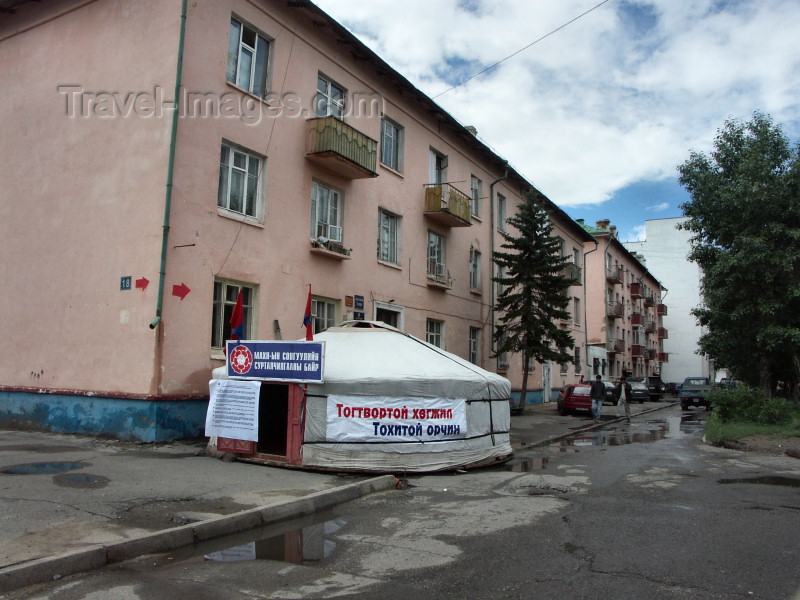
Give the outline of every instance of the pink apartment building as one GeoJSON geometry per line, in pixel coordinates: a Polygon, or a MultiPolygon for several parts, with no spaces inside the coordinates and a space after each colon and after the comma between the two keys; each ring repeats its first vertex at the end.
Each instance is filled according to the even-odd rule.
{"type": "MultiPolygon", "coordinates": [[[[6,342],[0,367],[0,424],[154,441],[202,435],[211,369],[224,364],[223,347],[237,294],[244,292],[244,339],[299,339],[310,285],[315,332],[349,319],[380,320],[505,376],[518,388],[522,377],[519,357],[490,358],[494,294],[491,255],[500,242],[498,232],[531,184],[464,127],[312,3],[268,0],[62,0],[43,3],[3,0],[0,27],[0,65],[4,73],[0,221],[3,244],[0,335],[6,342]]],[[[573,263],[576,283],[571,289],[575,318],[561,325],[574,331],[576,364],[565,369],[536,365],[529,385],[550,391],[585,374],[587,305],[582,271],[584,246],[595,240],[551,202],[553,225],[573,263]]]]}
{"type": "Polygon", "coordinates": [[[668,313],[662,299],[666,290],[644,266],[639,256],[628,251],[617,239],[616,228],[607,220],[597,221],[595,228],[579,222],[598,241],[596,250],[588,249],[585,255],[587,264],[586,293],[590,300],[587,313],[588,354],[591,378],[599,373],[604,379],[615,380],[623,374],[641,377],[660,374],[662,363],[668,362],[668,355],[663,350],[662,340],[669,336],[661,318],[668,313]]]}

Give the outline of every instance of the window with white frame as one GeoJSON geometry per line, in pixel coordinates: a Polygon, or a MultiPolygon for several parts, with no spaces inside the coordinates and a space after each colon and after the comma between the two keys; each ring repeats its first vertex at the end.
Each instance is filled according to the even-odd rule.
{"type": "Polygon", "coordinates": [[[429,162],[429,182],[432,184],[441,184],[447,182],[447,177],[448,157],[440,152],[430,147],[429,162]]]}
{"type": "Polygon", "coordinates": [[[374,303],[375,310],[374,315],[375,320],[383,322],[402,331],[404,330],[404,307],[391,303],[376,301],[374,303]]]}
{"type": "Polygon", "coordinates": [[[468,356],[471,363],[478,365],[480,364],[480,337],[481,329],[477,327],[469,327],[469,352],[468,356]]]}
{"type": "Polygon", "coordinates": [[[220,172],[218,190],[218,206],[226,210],[243,215],[260,219],[263,213],[260,200],[261,195],[260,191],[263,166],[266,160],[223,141],[221,146],[220,163],[220,172]]]}
{"type": "Polygon", "coordinates": [[[575,325],[580,325],[581,321],[581,305],[580,298],[576,297],[573,297],[573,321],[575,325]]]}
{"type": "Polygon", "coordinates": [[[576,346],[574,349],[574,361],[575,369],[576,373],[580,371],[581,367],[581,355],[580,348],[576,346]]]}
{"type": "Polygon", "coordinates": [[[443,349],[443,334],[444,324],[442,321],[431,319],[427,319],[426,326],[426,341],[430,344],[443,349]]]}
{"type": "MultiPolygon", "coordinates": [[[[560,364],[560,372],[562,375],[567,373],[568,371],[568,362],[567,362],[560,364]]],[[[561,350],[562,353],[565,354],[567,353],[567,348],[562,347],[561,350]]]]}
{"type": "Polygon", "coordinates": [[[479,290],[481,286],[481,252],[474,248],[470,248],[470,289],[475,290],[479,290]]]}
{"type": "Polygon", "coordinates": [[[427,274],[429,278],[439,281],[447,281],[447,274],[445,260],[445,250],[444,237],[432,231],[428,231],[428,248],[427,255],[428,259],[427,268],[427,274]]]}
{"type": "Polygon", "coordinates": [[[379,260],[395,264],[399,264],[401,259],[400,247],[401,231],[401,217],[383,209],[379,209],[378,214],[378,233],[377,256],[379,260]]]}
{"type": "Polygon", "coordinates": [[[477,177],[473,175],[471,177],[471,213],[473,216],[480,217],[481,209],[482,181],[477,177]]]}
{"type": "Polygon", "coordinates": [[[576,248],[573,248],[573,263],[577,266],[581,266],[581,258],[580,249],[576,248]]]}
{"type": "Polygon", "coordinates": [[[242,319],[243,332],[241,339],[251,339],[254,299],[254,288],[231,281],[220,279],[215,279],[213,292],[211,349],[222,350],[225,346],[225,341],[231,338],[231,317],[237,302],[239,291],[242,290],[242,306],[243,310],[242,319]]]}
{"type": "Polygon", "coordinates": [[[499,296],[503,293],[506,288],[505,284],[501,281],[506,277],[506,267],[503,265],[498,265],[497,268],[496,294],[499,296]]]}
{"type": "Polygon", "coordinates": [[[333,116],[343,120],[345,112],[345,90],[340,86],[322,74],[318,74],[317,91],[315,99],[315,116],[322,117],[333,116]]]}
{"type": "Polygon", "coordinates": [[[337,305],[335,301],[319,298],[312,298],[311,309],[312,328],[314,333],[318,333],[336,325],[336,315],[337,305]]]}
{"type": "Polygon", "coordinates": [[[340,191],[315,181],[312,185],[311,210],[311,237],[316,239],[323,238],[323,242],[329,240],[342,243],[342,195],[340,191]]]}
{"type": "Polygon", "coordinates": [[[383,116],[381,123],[381,135],[380,158],[381,163],[390,168],[400,172],[402,171],[403,129],[397,123],[383,116]]]}
{"type": "Polygon", "coordinates": [[[506,225],[507,215],[506,198],[502,195],[498,193],[497,200],[497,215],[498,219],[497,224],[497,228],[502,231],[506,231],[506,225]]]}
{"type": "Polygon", "coordinates": [[[231,18],[226,74],[226,80],[259,97],[265,97],[268,91],[267,80],[270,43],[268,39],[250,27],[235,18],[231,18]]]}
{"type": "MultiPolygon", "coordinates": [[[[497,369],[500,371],[506,371],[509,367],[509,363],[508,356],[507,352],[499,352],[497,356],[497,369]]],[[[505,344],[507,337],[503,334],[498,341],[498,348],[503,346],[505,344]]]]}

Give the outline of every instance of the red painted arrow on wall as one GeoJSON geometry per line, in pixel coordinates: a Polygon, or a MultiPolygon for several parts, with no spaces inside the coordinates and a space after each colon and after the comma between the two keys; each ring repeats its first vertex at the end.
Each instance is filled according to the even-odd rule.
{"type": "Polygon", "coordinates": [[[149,280],[143,277],[144,278],[137,279],[135,283],[135,288],[145,290],[149,283],[149,280]]]}
{"type": "Polygon", "coordinates": [[[177,296],[182,300],[186,297],[191,290],[183,282],[179,285],[173,285],[172,295],[177,296]]]}

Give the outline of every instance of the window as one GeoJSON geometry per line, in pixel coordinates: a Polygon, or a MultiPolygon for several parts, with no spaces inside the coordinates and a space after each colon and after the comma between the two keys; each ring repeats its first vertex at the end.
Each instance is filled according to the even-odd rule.
{"type": "Polygon", "coordinates": [[[580,316],[581,309],[580,298],[574,296],[573,301],[573,321],[575,325],[580,325],[581,321],[581,314],[580,316]]]}
{"type": "MultiPolygon", "coordinates": [[[[568,371],[568,364],[569,363],[565,362],[561,364],[560,365],[560,372],[562,375],[567,373],[568,371]]],[[[565,354],[567,353],[567,348],[562,347],[561,350],[562,353],[565,354]]]]}
{"type": "Polygon", "coordinates": [[[232,17],[230,25],[230,30],[226,77],[228,81],[249,92],[260,97],[265,97],[267,93],[267,79],[269,52],[269,41],[250,27],[232,17]]]}
{"type": "Polygon", "coordinates": [[[311,215],[311,237],[317,239],[322,238],[341,243],[342,239],[341,215],[342,209],[341,193],[320,183],[312,182],[311,215]]]}
{"type": "Polygon", "coordinates": [[[231,338],[231,329],[230,320],[237,301],[239,291],[242,290],[243,308],[243,315],[242,319],[243,329],[242,339],[251,339],[254,295],[254,288],[223,280],[217,278],[214,282],[212,316],[212,330],[211,343],[212,349],[222,350],[225,346],[225,341],[231,338]]]}
{"type": "Polygon", "coordinates": [[[426,341],[430,344],[443,349],[443,322],[438,320],[428,319],[426,325],[426,341]]]}
{"type": "Polygon", "coordinates": [[[318,74],[317,93],[315,99],[315,113],[317,117],[323,117],[332,116],[343,119],[345,111],[345,90],[321,74],[318,74]]]}
{"type": "Polygon", "coordinates": [[[481,330],[477,327],[469,327],[469,352],[468,356],[471,363],[478,365],[480,364],[480,336],[481,330]]]}
{"type": "Polygon", "coordinates": [[[431,184],[441,184],[447,182],[447,172],[448,160],[447,156],[431,148],[430,151],[429,176],[429,180],[431,184]]]}
{"type": "MultiPolygon", "coordinates": [[[[504,351],[497,354],[497,371],[505,371],[509,368],[509,364],[507,352],[504,351]]],[[[497,342],[497,347],[500,348],[504,345],[507,339],[507,337],[504,333],[497,342]]]]}
{"type": "Polygon", "coordinates": [[[400,217],[385,210],[379,209],[378,218],[378,243],[377,256],[379,260],[395,264],[400,264],[400,217]]]}
{"type": "Polygon", "coordinates": [[[581,257],[580,250],[577,248],[573,248],[573,263],[578,266],[581,266],[581,257]]]}
{"type": "Polygon", "coordinates": [[[497,224],[497,228],[502,231],[506,231],[506,221],[507,217],[506,208],[506,198],[502,195],[498,193],[497,202],[497,215],[498,219],[497,224]]]}
{"type": "Polygon", "coordinates": [[[399,125],[385,117],[381,120],[381,144],[380,159],[381,163],[397,171],[402,171],[403,130],[399,125]]]}
{"type": "Polygon", "coordinates": [[[311,316],[312,320],[312,328],[314,333],[318,333],[336,324],[336,302],[320,299],[314,299],[312,296],[311,316]]]}
{"type": "Polygon", "coordinates": [[[225,143],[221,145],[220,166],[220,174],[218,190],[218,206],[227,210],[247,216],[261,218],[261,209],[259,205],[259,184],[261,177],[263,159],[225,143]]]}
{"type": "Polygon", "coordinates": [[[481,286],[481,252],[474,248],[470,248],[470,289],[475,290],[479,290],[481,286]]]}
{"type": "Polygon", "coordinates": [[[502,295],[502,294],[506,288],[505,284],[501,281],[506,278],[506,267],[502,265],[498,265],[497,270],[497,279],[496,283],[497,285],[496,292],[498,296],[502,295]]]}
{"type": "Polygon", "coordinates": [[[390,303],[375,301],[375,320],[383,322],[402,331],[404,326],[403,319],[403,307],[390,303]]]}
{"type": "Polygon", "coordinates": [[[561,258],[565,256],[565,243],[564,239],[559,236],[555,236],[557,243],[558,250],[558,254],[561,258]]]}
{"type": "Polygon", "coordinates": [[[427,273],[428,277],[440,281],[447,281],[447,273],[445,263],[445,256],[444,237],[429,230],[428,239],[428,260],[427,273]]]}
{"type": "Polygon", "coordinates": [[[473,216],[480,217],[481,209],[482,181],[474,175],[471,178],[471,213],[473,216]]]}
{"type": "Polygon", "coordinates": [[[581,363],[580,348],[575,346],[574,351],[574,361],[575,369],[576,373],[580,371],[581,367],[581,363]]]}

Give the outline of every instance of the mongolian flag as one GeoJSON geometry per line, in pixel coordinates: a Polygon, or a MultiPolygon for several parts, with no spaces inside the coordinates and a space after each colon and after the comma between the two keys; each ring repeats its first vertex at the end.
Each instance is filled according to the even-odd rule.
{"type": "Polygon", "coordinates": [[[309,284],[309,289],[307,301],[304,315],[303,324],[306,329],[306,341],[313,341],[313,333],[311,313],[311,304],[312,300],[311,295],[311,287],[309,284]]]}
{"type": "Polygon", "coordinates": [[[238,293],[237,301],[230,319],[231,330],[230,339],[236,341],[241,340],[243,333],[243,299],[242,290],[240,289],[238,293]]]}

